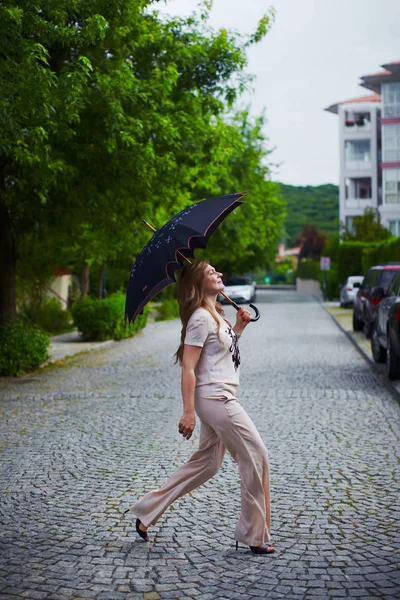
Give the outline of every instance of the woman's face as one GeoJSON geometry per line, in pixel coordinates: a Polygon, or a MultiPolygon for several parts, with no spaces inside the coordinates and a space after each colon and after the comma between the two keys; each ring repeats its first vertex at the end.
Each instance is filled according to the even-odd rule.
{"type": "Polygon", "coordinates": [[[205,295],[216,295],[224,289],[224,285],[222,279],[223,274],[215,270],[215,268],[208,264],[205,269],[205,273],[203,283],[205,295]]]}

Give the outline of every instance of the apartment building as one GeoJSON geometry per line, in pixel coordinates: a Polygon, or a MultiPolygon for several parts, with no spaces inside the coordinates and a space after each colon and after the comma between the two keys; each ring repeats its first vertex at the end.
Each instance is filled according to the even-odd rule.
{"type": "Polygon", "coordinates": [[[374,93],[333,104],[324,110],[339,115],[340,170],[339,199],[339,211],[340,219],[351,231],[354,217],[361,216],[367,208],[373,208],[379,212],[381,223],[391,231],[393,235],[400,235],[400,61],[382,65],[383,71],[361,77],[361,85],[374,93]]]}

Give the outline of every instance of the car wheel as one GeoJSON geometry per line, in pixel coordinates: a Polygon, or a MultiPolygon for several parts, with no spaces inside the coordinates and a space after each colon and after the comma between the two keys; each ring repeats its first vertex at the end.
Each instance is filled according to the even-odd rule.
{"type": "Polygon", "coordinates": [[[372,327],[370,323],[366,322],[364,322],[364,325],[363,330],[364,334],[367,339],[370,339],[372,334],[372,327]]]}
{"type": "Polygon", "coordinates": [[[390,334],[388,331],[387,344],[387,357],[386,370],[388,378],[391,380],[400,378],[400,354],[396,353],[392,343],[390,339],[390,334]]]}
{"type": "Polygon", "coordinates": [[[382,363],[386,362],[386,350],[379,342],[378,333],[376,327],[373,327],[371,337],[371,349],[374,360],[378,363],[382,363]]]}
{"type": "Polygon", "coordinates": [[[353,311],[353,330],[356,331],[362,331],[364,326],[364,325],[363,321],[357,318],[355,314],[355,311],[353,311]]]}
{"type": "Polygon", "coordinates": [[[364,324],[363,328],[364,334],[368,340],[369,339],[371,338],[372,331],[372,329],[373,323],[368,320],[367,315],[368,314],[364,313],[364,324]]]}

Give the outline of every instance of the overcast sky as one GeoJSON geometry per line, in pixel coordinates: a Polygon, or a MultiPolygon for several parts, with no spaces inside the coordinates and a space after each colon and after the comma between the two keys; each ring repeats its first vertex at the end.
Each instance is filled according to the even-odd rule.
{"type": "MultiPolygon", "coordinates": [[[[215,28],[223,27],[250,34],[264,13],[273,5],[276,12],[275,23],[263,41],[250,49],[248,72],[255,74],[254,92],[242,101],[251,103],[253,115],[258,115],[265,107],[267,120],[265,132],[275,150],[272,156],[273,161],[280,164],[273,179],[295,185],[316,185],[324,183],[339,183],[338,117],[322,110],[334,102],[372,93],[358,85],[360,76],[381,70],[380,64],[400,60],[400,0],[214,0],[209,24],[215,28]]],[[[199,0],[168,0],[158,5],[162,11],[174,15],[187,15],[197,8],[199,0]]]]}

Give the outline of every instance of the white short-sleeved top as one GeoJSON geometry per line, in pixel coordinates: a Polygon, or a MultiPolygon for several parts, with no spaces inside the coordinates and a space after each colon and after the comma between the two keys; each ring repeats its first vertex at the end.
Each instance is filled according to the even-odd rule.
{"type": "MultiPolygon", "coordinates": [[[[207,309],[201,308],[195,310],[188,321],[184,343],[188,345],[203,347],[195,372],[196,378],[196,388],[209,385],[213,392],[213,396],[220,392],[224,395],[227,391],[229,396],[235,396],[235,389],[239,386],[240,356],[236,334],[223,318],[217,315],[220,324],[218,337],[218,325],[207,309]]],[[[201,391],[206,393],[205,388],[201,391]]]]}

